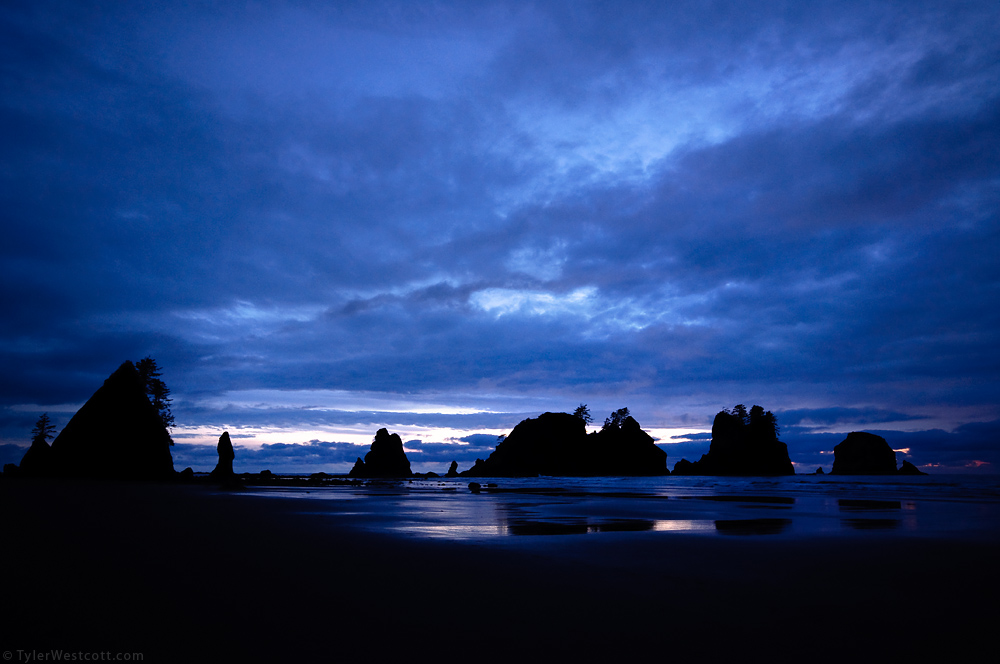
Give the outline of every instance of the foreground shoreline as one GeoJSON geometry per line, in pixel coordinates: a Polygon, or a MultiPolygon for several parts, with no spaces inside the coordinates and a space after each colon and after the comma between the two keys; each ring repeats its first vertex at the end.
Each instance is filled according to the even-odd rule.
{"type": "Polygon", "coordinates": [[[830,660],[848,656],[865,661],[887,656],[968,655],[992,645],[1000,577],[994,562],[1000,554],[996,539],[897,537],[875,531],[862,537],[706,538],[683,534],[612,533],[598,537],[533,538],[530,546],[493,546],[486,542],[431,541],[356,527],[344,509],[322,501],[223,492],[204,486],[85,482],[6,481],[0,484],[5,528],[4,558],[9,606],[4,650],[81,650],[143,652],[145,661],[209,660],[274,661],[365,656],[378,662],[423,651],[460,654],[477,660],[624,657],[652,652],[712,661],[729,657],[830,660]]]}

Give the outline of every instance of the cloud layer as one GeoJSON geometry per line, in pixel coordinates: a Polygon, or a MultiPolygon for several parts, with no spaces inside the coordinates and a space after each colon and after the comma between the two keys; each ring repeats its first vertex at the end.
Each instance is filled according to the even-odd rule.
{"type": "Polygon", "coordinates": [[[0,11],[2,202],[0,357],[0,439],[23,444],[36,415],[83,402],[121,361],[152,354],[164,368],[180,427],[278,426],[336,432],[345,424],[436,426],[467,432],[511,427],[523,415],[589,404],[596,414],[627,405],[645,426],[706,428],[717,410],[744,401],[784,413],[783,424],[849,428],[942,430],[949,437],[1000,416],[1000,261],[1000,11],[994,2],[873,6],[868,3],[465,3],[286,3],[220,8],[214,3],[132,3],[114,8],[55,2],[9,3],[0,11]],[[303,395],[337,391],[379,403],[313,403],[303,395]]]}

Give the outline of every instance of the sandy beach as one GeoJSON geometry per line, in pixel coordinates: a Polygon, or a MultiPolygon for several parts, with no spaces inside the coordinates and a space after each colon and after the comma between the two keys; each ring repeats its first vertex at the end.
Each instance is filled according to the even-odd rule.
{"type": "Polygon", "coordinates": [[[786,536],[704,536],[694,533],[609,528],[597,536],[551,536],[461,539],[420,537],[388,527],[370,527],[376,516],[364,515],[365,498],[339,501],[221,491],[203,486],[3,481],[0,485],[4,527],[5,610],[2,648],[16,661],[28,651],[136,652],[146,661],[334,661],[353,656],[382,662],[421,653],[473,661],[656,657],[719,661],[736,656],[751,660],[872,660],[936,654],[959,662],[992,645],[998,610],[1000,542],[987,534],[907,535],[878,529],[786,536]]]}

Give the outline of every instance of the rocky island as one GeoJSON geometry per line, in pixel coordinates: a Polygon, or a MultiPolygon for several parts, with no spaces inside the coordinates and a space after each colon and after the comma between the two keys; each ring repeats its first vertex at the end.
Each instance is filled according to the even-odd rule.
{"type": "Polygon", "coordinates": [[[891,475],[895,474],[912,475],[926,475],[908,461],[904,460],[901,467],[897,469],[895,452],[883,437],[866,432],[850,432],[844,441],[834,447],[834,461],[831,474],[846,475],[891,475]]]}
{"type": "Polygon", "coordinates": [[[720,411],[714,419],[709,452],[703,455],[699,461],[692,462],[682,459],[675,464],[674,473],[681,475],[762,476],[794,475],[794,468],[788,456],[787,445],[778,440],[778,427],[775,416],[758,405],[754,405],[748,412],[743,404],[739,404],[731,410],[720,411]]]}
{"type": "Polygon", "coordinates": [[[528,418],[519,423],[485,460],[478,459],[473,467],[460,474],[469,477],[588,476],[617,475],[644,476],[669,475],[666,463],[667,455],[628,413],[628,409],[621,409],[610,416],[600,431],[588,434],[586,430],[586,420],[575,414],[546,412],[535,418],[528,418]]]}
{"type": "Polygon", "coordinates": [[[35,440],[22,461],[22,474],[26,476],[72,478],[151,480],[167,480],[174,476],[170,436],[160,414],[148,398],[142,378],[132,361],[126,361],[114,372],[69,421],[50,447],[42,437],[35,440]]]}
{"type": "Polygon", "coordinates": [[[388,478],[411,477],[412,473],[409,461],[405,454],[400,436],[396,434],[389,434],[388,429],[383,428],[378,430],[369,451],[363,460],[359,457],[348,475],[352,477],[363,478],[388,478]]]}

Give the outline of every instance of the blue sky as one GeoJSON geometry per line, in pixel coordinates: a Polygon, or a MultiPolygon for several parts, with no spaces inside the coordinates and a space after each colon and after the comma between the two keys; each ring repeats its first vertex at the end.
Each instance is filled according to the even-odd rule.
{"type": "Polygon", "coordinates": [[[302,2],[90,4],[35,1],[0,7],[0,222],[3,230],[0,335],[0,457],[17,462],[37,415],[47,410],[59,428],[123,360],[155,356],[175,397],[175,466],[210,470],[221,430],[237,434],[237,469],[344,472],[379,427],[401,432],[416,470],[444,470],[452,457],[469,465],[522,418],[587,403],[598,420],[623,405],[659,439],[673,461],[700,455],[715,412],[740,402],[775,411],[794,460],[811,470],[848,430],[877,431],[916,463],[946,470],[997,471],[1000,453],[1000,13],[997,2],[873,3],[302,2]]]}

